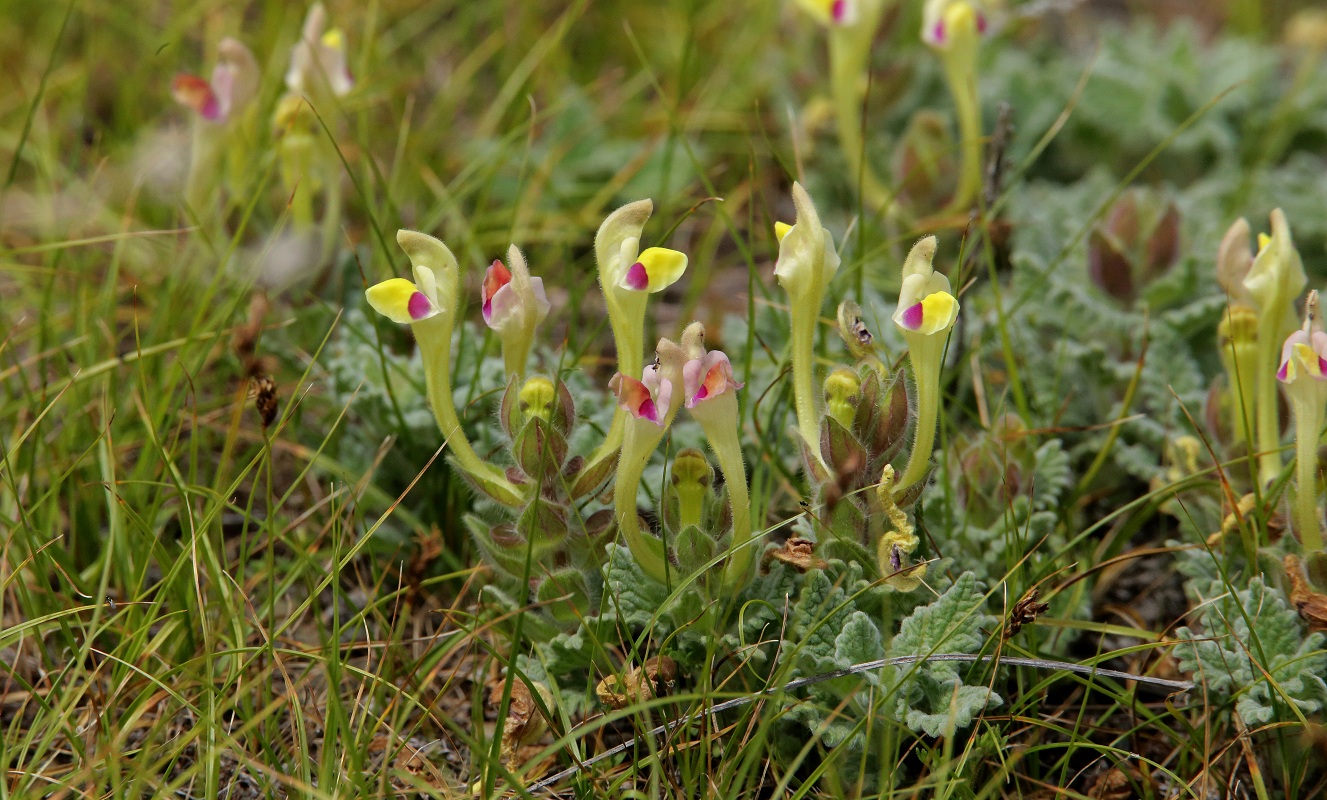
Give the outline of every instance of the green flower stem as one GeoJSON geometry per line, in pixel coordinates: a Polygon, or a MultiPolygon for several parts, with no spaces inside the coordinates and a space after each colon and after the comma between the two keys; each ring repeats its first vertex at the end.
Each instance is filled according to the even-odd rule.
{"type": "Polygon", "coordinates": [[[1296,402],[1294,410],[1296,429],[1296,491],[1295,522],[1305,551],[1310,554],[1324,549],[1317,510],[1317,454],[1318,438],[1323,426],[1324,412],[1321,404],[1314,402],[1296,402]]]}
{"type": "Polygon", "coordinates": [[[636,499],[643,472],[651,456],[662,439],[665,428],[648,421],[633,420],[626,426],[622,446],[622,454],[614,484],[614,508],[619,528],[637,563],[646,574],[662,585],[668,582],[668,569],[663,543],[640,530],[636,499]]]}
{"type": "Polygon", "coordinates": [[[1254,424],[1253,412],[1256,407],[1255,398],[1255,378],[1257,374],[1258,354],[1256,344],[1247,342],[1234,342],[1227,348],[1228,352],[1223,353],[1223,360],[1226,364],[1228,381],[1231,387],[1231,421],[1234,442],[1245,441],[1250,433],[1249,427],[1254,424]]]}
{"type": "Polygon", "coordinates": [[[447,445],[459,466],[478,480],[488,485],[505,504],[518,505],[522,502],[522,494],[496,466],[482,460],[475,452],[466,438],[454,406],[450,383],[450,356],[453,309],[444,309],[441,313],[412,324],[425,366],[428,401],[447,445]]]}
{"type": "Polygon", "coordinates": [[[734,391],[726,391],[691,408],[692,416],[700,423],[725,479],[732,515],[733,533],[730,548],[730,557],[724,572],[724,587],[732,589],[740,587],[746,580],[753,553],[748,544],[752,536],[749,492],[740,443],[738,426],[739,412],[734,391]]]}
{"type": "Polygon", "coordinates": [[[951,211],[965,210],[972,204],[981,188],[981,169],[982,147],[981,118],[975,67],[975,52],[947,53],[942,60],[947,81],[954,99],[961,144],[961,166],[958,186],[949,205],[951,211]]]}
{"type": "Polygon", "coordinates": [[[862,85],[869,68],[871,47],[884,7],[883,3],[862,3],[861,16],[855,24],[847,26],[831,26],[829,34],[829,45],[831,92],[839,142],[850,171],[850,180],[860,188],[861,195],[867,206],[878,212],[887,213],[893,207],[894,195],[866,161],[862,135],[864,126],[863,111],[864,95],[862,85]]]}
{"type": "Polygon", "coordinates": [[[940,402],[939,389],[941,366],[947,336],[908,333],[909,357],[913,372],[917,401],[917,417],[913,446],[903,474],[896,484],[895,491],[900,492],[923,480],[929,468],[936,434],[940,402]]]}
{"type": "MultiPolygon", "coordinates": [[[[642,292],[631,292],[614,287],[604,287],[603,294],[618,361],[618,372],[639,380],[643,370],[644,319],[647,296],[642,292]]],[[[625,411],[618,407],[615,411],[608,431],[603,441],[588,460],[586,470],[590,470],[623,446],[628,419],[625,411]]]]}
{"type": "Polygon", "coordinates": [[[817,407],[814,383],[814,347],[820,302],[801,302],[790,294],[791,338],[791,356],[793,375],[794,399],[799,431],[812,453],[819,454],[819,412],[817,407]]]}
{"type": "Polygon", "coordinates": [[[1280,343],[1284,340],[1283,321],[1279,313],[1261,313],[1258,326],[1257,357],[1254,374],[1256,382],[1256,420],[1257,448],[1259,452],[1259,480],[1264,486],[1276,479],[1282,469],[1280,426],[1278,414],[1278,398],[1275,372],[1279,365],[1280,343]]]}

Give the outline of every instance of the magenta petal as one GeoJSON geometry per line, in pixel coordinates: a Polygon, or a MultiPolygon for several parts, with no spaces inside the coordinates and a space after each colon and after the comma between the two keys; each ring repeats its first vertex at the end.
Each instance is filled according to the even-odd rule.
{"type": "Polygon", "coordinates": [[[644,265],[640,262],[635,262],[628,270],[624,279],[624,283],[631,289],[639,291],[647,288],[649,281],[648,274],[644,265]]]}
{"type": "Polygon", "coordinates": [[[932,32],[932,41],[937,44],[943,43],[946,33],[945,26],[943,21],[937,21],[934,26],[932,32]]]}
{"type": "Polygon", "coordinates": [[[657,408],[653,400],[647,399],[641,403],[637,413],[639,417],[655,422],[658,420],[657,408]]]}
{"type": "Polygon", "coordinates": [[[1287,360],[1281,364],[1276,376],[1279,381],[1285,382],[1287,378],[1289,361],[1287,360]]]}
{"type": "Polygon", "coordinates": [[[693,396],[692,401],[700,401],[706,399],[709,395],[709,390],[707,386],[702,385],[699,389],[693,396]]]}
{"type": "Polygon", "coordinates": [[[847,9],[846,0],[834,0],[831,9],[831,16],[835,22],[842,22],[847,9]]]}
{"type": "Polygon", "coordinates": [[[901,318],[903,327],[909,330],[918,330],[922,325],[924,317],[924,313],[923,304],[919,302],[904,311],[901,318]]]}
{"type": "Polygon", "coordinates": [[[1319,357],[1319,364],[1320,374],[1327,378],[1327,360],[1320,356],[1319,357]]]}
{"type": "Polygon", "coordinates": [[[986,16],[979,12],[976,17],[976,26],[979,34],[985,34],[988,28],[988,24],[986,16]]]}
{"type": "Polygon", "coordinates": [[[492,309],[492,302],[491,298],[484,301],[482,305],[482,316],[486,324],[491,323],[492,309]]]}
{"type": "Polygon", "coordinates": [[[432,310],[431,304],[426,295],[421,292],[417,291],[409,297],[407,309],[409,314],[412,319],[417,320],[423,319],[431,314],[432,310]]]}

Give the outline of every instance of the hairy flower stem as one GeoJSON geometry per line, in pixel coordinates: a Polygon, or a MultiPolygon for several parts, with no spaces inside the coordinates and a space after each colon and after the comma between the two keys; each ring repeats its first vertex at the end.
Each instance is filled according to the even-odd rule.
{"type": "Polygon", "coordinates": [[[1317,508],[1317,469],[1318,465],[1317,448],[1319,435],[1322,429],[1324,417],[1323,407],[1313,403],[1297,403],[1294,412],[1296,431],[1296,490],[1295,521],[1305,552],[1312,553],[1322,550],[1323,544],[1317,508]]]}
{"type": "Polygon", "coordinates": [[[724,586],[729,589],[737,589],[745,582],[753,554],[749,544],[752,534],[750,516],[750,498],[738,430],[738,404],[733,392],[726,392],[693,407],[692,414],[701,425],[723,473],[732,515],[733,530],[729,560],[724,571],[724,586]]]}
{"type": "Polygon", "coordinates": [[[1253,416],[1256,407],[1255,396],[1255,376],[1258,372],[1257,361],[1258,354],[1256,345],[1248,342],[1232,342],[1222,354],[1231,390],[1231,428],[1233,440],[1239,442],[1248,440],[1251,434],[1250,427],[1256,423],[1253,416]]]}
{"type": "Polygon", "coordinates": [[[794,400],[799,432],[813,453],[819,453],[819,414],[814,386],[814,345],[820,304],[801,303],[794,301],[790,307],[791,325],[791,356],[793,375],[794,400]]]}
{"type": "Polygon", "coordinates": [[[619,529],[637,563],[646,574],[659,583],[666,584],[668,579],[668,569],[663,543],[641,531],[637,511],[636,499],[643,472],[652,454],[662,439],[664,429],[651,423],[633,420],[626,426],[622,444],[622,454],[614,484],[614,508],[619,529]]]}
{"type": "Polygon", "coordinates": [[[909,359],[912,367],[917,398],[917,414],[913,445],[906,467],[895,488],[896,493],[909,488],[924,478],[929,468],[938,422],[940,369],[947,337],[909,335],[909,359]]]}
{"type": "Polygon", "coordinates": [[[1280,343],[1284,338],[1281,320],[1276,314],[1263,314],[1259,321],[1255,378],[1257,383],[1256,412],[1257,447],[1259,452],[1259,481],[1264,486],[1275,480],[1282,470],[1281,446],[1277,386],[1275,374],[1279,360],[1280,343]]]}
{"type": "Polygon", "coordinates": [[[456,461],[466,472],[490,485],[507,503],[515,505],[521,503],[521,493],[497,467],[480,459],[466,438],[453,403],[450,381],[451,318],[453,311],[447,311],[412,324],[425,366],[427,399],[447,445],[456,461]]]}

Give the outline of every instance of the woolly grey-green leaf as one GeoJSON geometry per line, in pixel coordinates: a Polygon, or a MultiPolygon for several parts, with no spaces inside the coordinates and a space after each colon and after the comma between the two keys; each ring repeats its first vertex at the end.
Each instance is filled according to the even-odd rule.
{"type": "Polygon", "coordinates": [[[1185,627],[1178,630],[1175,651],[1181,670],[1194,673],[1194,679],[1215,695],[1235,698],[1237,711],[1247,725],[1262,725],[1277,719],[1294,719],[1286,703],[1292,703],[1305,715],[1327,708],[1327,652],[1324,647],[1327,637],[1320,633],[1305,634],[1305,628],[1296,611],[1259,577],[1252,580],[1247,589],[1231,592],[1228,586],[1218,581],[1189,585],[1200,606],[1196,616],[1201,632],[1185,627]]]}

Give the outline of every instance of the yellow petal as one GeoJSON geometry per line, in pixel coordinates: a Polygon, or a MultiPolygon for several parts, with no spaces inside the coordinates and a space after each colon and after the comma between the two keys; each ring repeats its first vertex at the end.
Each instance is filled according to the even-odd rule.
{"type": "Polygon", "coordinates": [[[1266,248],[1271,241],[1271,237],[1265,233],[1259,233],[1257,238],[1258,244],[1258,250],[1261,251],[1266,248]]]}
{"type": "Polygon", "coordinates": [[[409,310],[412,296],[418,291],[414,283],[402,278],[393,278],[375,285],[366,290],[366,298],[375,311],[400,324],[406,324],[413,321],[409,310]]]}
{"type": "Polygon", "coordinates": [[[775,222],[774,228],[776,239],[781,242],[793,226],[783,222],[775,222]]]}
{"type": "Polygon", "coordinates": [[[638,291],[659,292],[676,282],[686,270],[688,259],[686,255],[678,251],[657,247],[651,247],[639,254],[636,261],[624,274],[620,285],[624,288],[638,291]]]}

